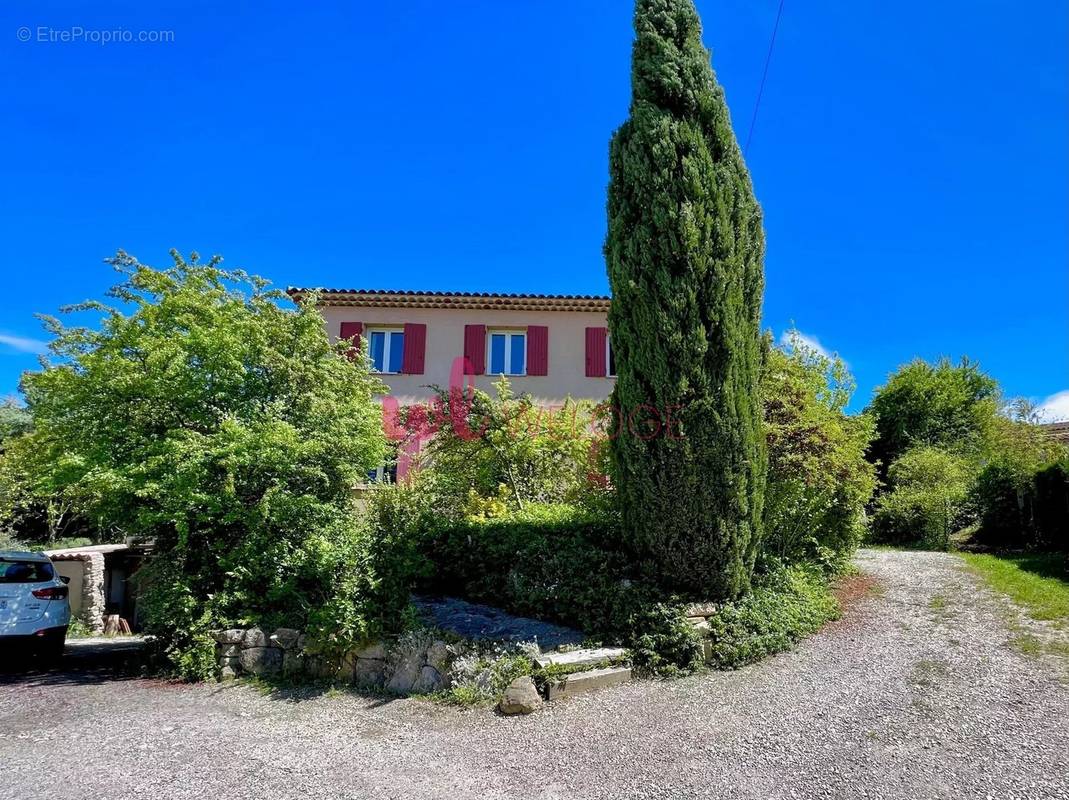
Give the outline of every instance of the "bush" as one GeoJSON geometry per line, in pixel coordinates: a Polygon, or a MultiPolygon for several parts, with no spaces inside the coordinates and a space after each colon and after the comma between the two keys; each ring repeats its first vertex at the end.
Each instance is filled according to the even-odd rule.
{"type": "Polygon", "coordinates": [[[713,642],[712,649],[712,664],[722,669],[734,669],[787,649],[802,638],[819,630],[827,621],[837,618],[840,610],[838,603],[829,591],[824,573],[819,569],[802,565],[786,566],[778,565],[766,573],[757,575],[751,592],[744,598],[724,605],[711,620],[713,642]]]}
{"type": "Polygon", "coordinates": [[[896,544],[915,544],[934,549],[948,549],[951,534],[964,524],[967,499],[975,470],[970,461],[949,451],[933,447],[918,447],[908,451],[891,465],[889,472],[890,490],[880,496],[873,522],[874,539],[881,542],[896,544]]]}
{"type": "Polygon", "coordinates": [[[974,500],[980,512],[980,528],[977,540],[990,547],[1003,550],[1069,551],[1069,458],[1023,470],[1003,462],[990,464],[981,472],[973,493],[974,500]]]}
{"type": "Polygon", "coordinates": [[[830,567],[843,567],[865,533],[865,509],[875,487],[875,469],[864,456],[873,434],[873,423],[869,415],[849,416],[844,412],[853,390],[853,381],[840,358],[828,358],[805,346],[797,335],[788,334],[790,351],[770,348],[762,384],[765,422],[769,459],[769,473],[765,499],[763,553],[785,560],[825,562],[830,567]]]}
{"type": "Polygon", "coordinates": [[[513,680],[524,675],[531,675],[535,668],[531,657],[520,648],[510,647],[488,647],[466,653],[458,658],[453,666],[453,683],[444,693],[442,699],[460,705],[472,705],[496,701],[513,680]]]}
{"type": "Polygon", "coordinates": [[[979,513],[978,541],[995,548],[1024,549],[1033,544],[1032,515],[1033,495],[1028,480],[1023,481],[1017,471],[1003,463],[994,463],[986,466],[980,473],[972,490],[972,500],[979,513]]]}
{"type": "Polygon", "coordinates": [[[1069,455],[1059,461],[1040,470],[1034,476],[1035,507],[1034,516],[1036,532],[1036,541],[1041,549],[1053,550],[1069,553],[1069,455]]]}
{"type": "Polygon", "coordinates": [[[631,573],[632,559],[619,548],[618,525],[570,506],[533,506],[504,518],[441,523],[416,534],[436,571],[423,585],[425,591],[454,595],[504,608],[511,613],[545,619],[577,628],[598,639],[623,644],[633,649],[637,668],[662,673],[694,668],[699,660],[698,640],[683,618],[679,601],[663,597],[631,573]]]}
{"type": "Polygon", "coordinates": [[[495,384],[495,396],[473,388],[469,391],[436,389],[436,398],[429,404],[409,407],[401,414],[400,427],[410,436],[423,438],[433,434],[420,458],[424,466],[430,466],[421,481],[421,491],[434,495],[436,513],[456,518],[471,514],[483,516],[522,510],[527,504],[564,503],[580,505],[593,500],[598,477],[599,452],[594,442],[595,409],[591,403],[570,401],[555,409],[537,407],[529,395],[514,396],[510,384],[504,377],[495,384]]]}
{"type": "Polygon", "coordinates": [[[210,628],[253,623],[305,628],[329,638],[325,648],[397,626],[408,595],[400,576],[408,566],[378,552],[379,542],[354,522],[352,489],[384,456],[381,410],[372,395],[382,387],[369,373],[365,359],[348,359],[345,343],[331,344],[312,301],[292,311],[280,306],[286,298],[256,278],[176,255],[172,269],[155,270],[120,252],[112,262],[127,278],[109,293],[126,304],[122,310],[90,302],[80,310],[104,312],[99,328],[67,327],[52,319],[47,324],[57,338],[49,347],[59,361],[23,378],[34,422],[35,463],[42,465],[34,485],[74,504],[77,511],[106,529],[154,539],[154,557],[141,572],[145,631],[155,635],[168,665],[184,678],[204,678],[214,670],[210,628]]]}

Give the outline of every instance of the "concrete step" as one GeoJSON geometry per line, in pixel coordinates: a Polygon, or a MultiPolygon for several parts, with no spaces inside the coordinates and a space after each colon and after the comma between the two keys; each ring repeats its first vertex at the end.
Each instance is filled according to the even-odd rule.
{"type": "Polygon", "coordinates": [[[609,667],[572,673],[550,682],[547,687],[547,699],[552,700],[572,696],[597,689],[605,688],[629,682],[632,676],[631,667],[609,667]]]}
{"type": "Polygon", "coordinates": [[[550,652],[541,654],[534,659],[538,667],[543,668],[553,665],[571,667],[594,666],[608,661],[615,663],[628,658],[628,651],[623,648],[590,648],[559,652],[550,652]]]}

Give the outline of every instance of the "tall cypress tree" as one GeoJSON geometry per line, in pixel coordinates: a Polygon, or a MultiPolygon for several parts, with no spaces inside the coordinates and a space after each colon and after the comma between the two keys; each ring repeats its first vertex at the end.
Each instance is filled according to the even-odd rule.
{"type": "Polygon", "coordinates": [[[758,387],[763,347],[760,330],[764,248],[762,217],[730,120],[724,96],[701,41],[701,24],[692,0],[636,0],[630,117],[615,133],[611,144],[606,261],[613,296],[609,321],[618,374],[613,400],[621,425],[613,443],[615,475],[627,536],[662,584],[705,599],[732,599],[747,590],[759,540],[766,467],[758,387]]]}

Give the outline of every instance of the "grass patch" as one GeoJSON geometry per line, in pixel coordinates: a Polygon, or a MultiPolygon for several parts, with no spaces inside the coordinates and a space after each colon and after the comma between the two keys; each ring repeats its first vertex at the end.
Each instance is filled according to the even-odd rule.
{"type": "Polygon", "coordinates": [[[934,611],[940,612],[945,610],[948,607],[949,601],[947,597],[943,595],[934,595],[929,602],[929,607],[934,611]]]}
{"type": "Polygon", "coordinates": [[[1066,573],[1066,558],[1059,555],[1025,555],[1003,556],[963,553],[962,557],[971,568],[985,579],[992,588],[1008,596],[1015,602],[1023,606],[1033,619],[1063,623],[1069,621],[1069,577],[1066,573]]]}

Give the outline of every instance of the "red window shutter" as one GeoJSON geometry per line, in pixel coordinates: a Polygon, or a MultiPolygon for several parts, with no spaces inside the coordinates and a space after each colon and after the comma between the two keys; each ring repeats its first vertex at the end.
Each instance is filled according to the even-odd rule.
{"type": "Polygon", "coordinates": [[[339,338],[343,340],[348,339],[352,340],[352,347],[350,350],[350,356],[354,355],[360,349],[363,327],[362,322],[350,322],[341,322],[339,338]]]}
{"type": "Polygon", "coordinates": [[[464,340],[465,374],[482,375],[485,371],[486,343],[486,330],[485,325],[465,325],[464,340]]]}
{"type": "Polygon", "coordinates": [[[546,376],[548,372],[548,326],[527,326],[527,374],[533,376],[546,376]]]}
{"type": "Polygon", "coordinates": [[[588,327],[586,331],[586,377],[606,377],[607,373],[606,352],[607,328],[601,327],[588,327]]]}
{"type": "Polygon", "coordinates": [[[404,327],[403,354],[401,372],[405,374],[423,375],[425,366],[426,330],[426,325],[418,323],[405,323],[404,327]]]}

